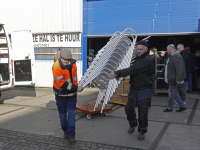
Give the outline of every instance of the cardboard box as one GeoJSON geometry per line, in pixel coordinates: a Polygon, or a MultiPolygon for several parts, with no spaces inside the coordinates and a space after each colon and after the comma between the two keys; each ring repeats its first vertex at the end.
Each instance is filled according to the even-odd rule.
{"type": "Polygon", "coordinates": [[[112,103],[124,105],[126,105],[128,98],[129,89],[130,85],[129,83],[130,77],[128,76],[126,77],[125,77],[123,81],[122,81],[118,87],[119,88],[116,88],[115,92],[111,98],[109,102],[112,103]]]}
{"type": "Polygon", "coordinates": [[[128,94],[129,92],[129,87],[131,86],[124,86],[123,93],[124,94],[128,94]]]}
{"type": "Polygon", "coordinates": [[[128,99],[128,95],[126,94],[127,95],[122,94],[114,93],[109,102],[112,103],[124,105],[126,105],[128,99]]]}
{"type": "Polygon", "coordinates": [[[120,86],[119,84],[117,89],[116,87],[115,93],[119,93],[119,94],[123,93],[123,88],[124,90],[123,86],[123,83],[121,81],[120,86]]]}

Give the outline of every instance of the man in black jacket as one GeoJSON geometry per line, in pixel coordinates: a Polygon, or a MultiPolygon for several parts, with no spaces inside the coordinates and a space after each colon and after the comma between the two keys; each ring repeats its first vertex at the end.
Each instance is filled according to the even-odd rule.
{"type": "Polygon", "coordinates": [[[128,133],[133,133],[135,129],[135,128],[138,124],[138,129],[139,135],[137,139],[141,141],[145,139],[144,133],[148,132],[147,131],[148,125],[148,115],[149,109],[151,106],[151,93],[153,82],[153,62],[148,50],[148,44],[144,41],[139,41],[136,45],[136,52],[138,56],[136,57],[134,61],[130,66],[129,68],[121,69],[123,70],[111,71],[111,73],[107,75],[110,78],[120,77],[124,77],[130,75],[130,86],[127,103],[125,107],[125,110],[130,127],[128,130],[128,133]],[[138,108],[138,122],[137,120],[135,110],[136,105],[138,108]]]}
{"type": "Polygon", "coordinates": [[[182,84],[180,84],[176,87],[178,88],[178,92],[182,100],[185,102],[186,96],[186,91],[188,84],[188,77],[190,69],[191,63],[191,59],[190,61],[191,56],[191,52],[190,51],[185,49],[183,44],[178,44],[177,47],[177,49],[180,53],[183,58],[185,66],[186,74],[186,78],[184,79],[184,83],[182,84]]]}

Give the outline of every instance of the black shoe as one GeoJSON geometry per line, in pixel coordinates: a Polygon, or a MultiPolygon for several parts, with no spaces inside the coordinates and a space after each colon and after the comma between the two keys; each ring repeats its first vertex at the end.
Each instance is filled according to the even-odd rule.
{"type": "Polygon", "coordinates": [[[133,133],[135,129],[135,127],[129,127],[128,132],[129,133],[133,133]]]}
{"type": "Polygon", "coordinates": [[[144,132],[142,131],[140,131],[138,136],[138,140],[141,141],[143,141],[145,139],[144,132]]]}
{"type": "Polygon", "coordinates": [[[166,108],[166,109],[162,111],[164,112],[169,112],[173,111],[173,109],[166,108]]]}
{"type": "Polygon", "coordinates": [[[177,110],[175,111],[177,112],[181,112],[187,109],[188,108],[181,108],[181,107],[177,110]]]}
{"type": "Polygon", "coordinates": [[[64,138],[67,139],[67,131],[64,131],[64,138]]]}
{"type": "Polygon", "coordinates": [[[75,143],[75,137],[74,136],[70,136],[68,139],[69,143],[75,143]]]}

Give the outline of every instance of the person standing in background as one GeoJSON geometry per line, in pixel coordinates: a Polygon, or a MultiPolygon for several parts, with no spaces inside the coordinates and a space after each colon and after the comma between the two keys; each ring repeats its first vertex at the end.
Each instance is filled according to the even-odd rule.
{"type": "Polygon", "coordinates": [[[177,47],[177,49],[180,53],[183,58],[184,62],[185,69],[186,73],[186,78],[185,76],[184,82],[178,85],[178,91],[181,98],[184,102],[185,104],[186,96],[186,92],[188,85],[188,76],[190,68],[190,63],[191,65],[190,58],[191,53],[190,51],[185,49],[183,44],[178,44],[177,47]]]}
{"type": "MultiPolygon", "coordinates": [[[[155,65],[156,61],[156,59],[155,61],[156,57],[155,50],[154,49],[150,49],[149,54],[151,56],[153,63],[153,79],[154,81],[155,75],[155,71],[156,63],[155,65]]],[[[155,83],[153,80],[152,92],[153,91],[155,90],[155,83]]]]}
{"type": "Polygon", "coordinates": [[[62,50],[62,46],[61,48],[60,46],[58,51],[54,56],[54,62],[56,62],[60,57],[60,51],[62,50]]]}
{"type": "Polygon", "coordinates": [[[193,87],[192,83],[193,81],[193,76],[195,69],[195,57],[193,53],[191,53],[190,47],[186,47],[185,50],[185,51],[189,51],[190,53],[189,63],[190,67],[189,65],[188,78],[187,76],[188,80],[188,86],[186,88],[187,92],[192,92],[192,87],[193,87]]]}
{"type": "Polygon", "coordinates": [[[194,79],[194,84],[193,88],[194,90],[198,90],[198,79],[200,71],[200,52],[196,52],[195,55],[195,66],[194,79]]]}

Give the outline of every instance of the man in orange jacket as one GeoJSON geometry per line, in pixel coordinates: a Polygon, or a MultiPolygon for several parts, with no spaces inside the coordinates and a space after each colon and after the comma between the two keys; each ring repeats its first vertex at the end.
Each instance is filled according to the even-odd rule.
{"type": "Polygon", "coordinates": [[[83,89],[83,87],[79,86],[78,87],[77,73],[76,60],[72,59],[72,55],[70,50],[65,48],[64,47],[60,53],[60,57],[54,64],[52,70],[54,79],[53,84],[53,90],[55,94],[56,104],[58,109],[61,127],[64,132],[64,138],[69,139],[69,142],[74,143],[75,141],[75,112],[77,97],[77,92],[81,92],[83,89]]]}

